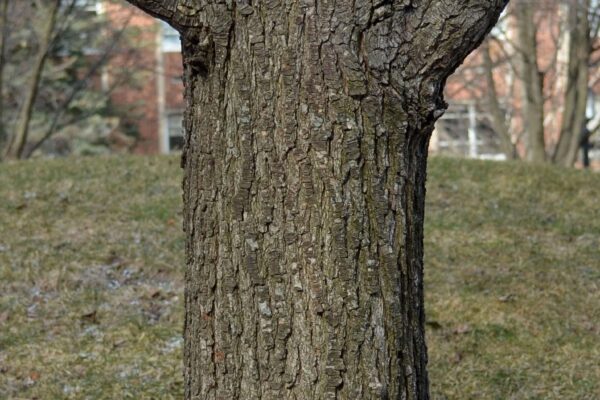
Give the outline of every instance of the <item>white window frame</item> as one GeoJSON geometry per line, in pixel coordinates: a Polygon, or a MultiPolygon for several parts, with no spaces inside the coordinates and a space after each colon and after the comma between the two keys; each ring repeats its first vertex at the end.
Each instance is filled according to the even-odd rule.
{"type": "Polygon", "coordinates": [[[181,52],[181,43],[179,35],[179,32],[162,20],[160,24],[161,44],[161,48],[162,52],[181,52]]]}
{"type": "Polygon", "coordinates": [[[101,1],[95,0],[75,0],[74,6],[82,10],[89,12],[100,13],[102,10],[102,6],[101,1]]]}
{"type": "Polygon", "coordinates": [[[183,120],[184,114],[183,110],[173,110],[165,112],[163,127],[164,125],[164,133],[166,153],[170,153],[174,151],[171,147],[171,138],[180,136],[183,140],[185,134],[183,126],[183,120]],[[172,134],[176,131],[181,134],[172,134]],[[175,117],[177,120],[175,121],[175,117]]]}

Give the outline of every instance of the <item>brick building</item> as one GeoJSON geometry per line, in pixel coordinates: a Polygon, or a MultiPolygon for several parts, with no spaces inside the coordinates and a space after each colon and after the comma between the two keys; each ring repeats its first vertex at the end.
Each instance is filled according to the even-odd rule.
{"type": "MultiPolygon", "coordinates": [[[[87,7],[93,12],[104,13],[108,20],[120,24],[126,18],[128,27],[138,32],[133,42],[138,47],[134,68],[139,69],[134,82],[119,85],[111,94],[111,101],[114,106],[126,109],[134,106],[130,116],[121,121],[121,125],[127,125],[129,129],[134,131],[137,140],[132,152],[139,154],[147,154],[168,153],[180,149],[183,143],[182,119],[184,107],[182,74],[181,45],[178,32],[168,25],[123,2],[100,0],[80,0],[80,6],[87,7]]],[[[113,78],[112,70],[121,67],[124,62],[117,56],[102,72],[102,86],[110,86],[113,78]]]]}

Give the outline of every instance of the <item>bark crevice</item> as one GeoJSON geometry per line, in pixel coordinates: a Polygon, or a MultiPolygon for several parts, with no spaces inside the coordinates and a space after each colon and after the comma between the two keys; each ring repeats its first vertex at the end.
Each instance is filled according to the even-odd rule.
{"type": "Polygon", "coordinates": [[[185,354],[186,399],[428,399],[423,297],[423,225],[427,145],[434,123],[446,107],[441,94],[445,79],[484,37],[505,4],[501,0],[437,1],[340,1],[332,0],[275,2],[171,0],[162,4],[135,0],[179,28],[184,38],[186,100],[184,164],[184,212],[187,247],[185,354]]]}

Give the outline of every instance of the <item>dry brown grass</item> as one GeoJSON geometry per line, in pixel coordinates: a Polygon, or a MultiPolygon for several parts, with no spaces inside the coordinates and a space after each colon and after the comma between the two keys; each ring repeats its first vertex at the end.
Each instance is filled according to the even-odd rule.
{"type": "MultiPolygon", "coordinates": [[[[0,165],[0,399],[182,399],[181,353],[183,236],[180,227],[180,172],[175,157],[145,157],[73,159],[0,165]]],[[[600,175],[550,168],[535,168],[523,165],[435,159],[431,161],[426,224],[426,279],[432,398],[442,399],[600,399],[600,175]]]]}

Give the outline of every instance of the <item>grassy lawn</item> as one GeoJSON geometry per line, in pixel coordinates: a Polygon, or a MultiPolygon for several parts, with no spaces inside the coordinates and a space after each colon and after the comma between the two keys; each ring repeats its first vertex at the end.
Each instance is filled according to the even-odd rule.
{"type": "MultiPolygon", "coordinates": [[[[183,385],[181,372],[182,288],[184,239],[181,229],[180,171],[176,157],[143,157],[73,159],[0,165],[0,399],[182,399],[183,385]]],[[[426,223],[426,279],[432,399],[600,399],[600,174],[518,164],[436,159],[431,160],[426,223]]]]}

